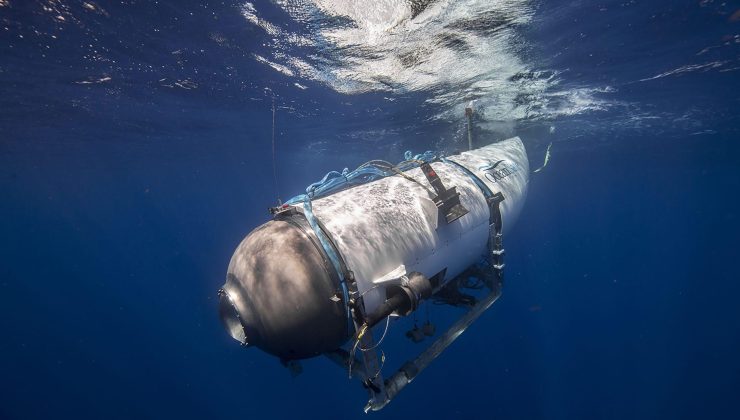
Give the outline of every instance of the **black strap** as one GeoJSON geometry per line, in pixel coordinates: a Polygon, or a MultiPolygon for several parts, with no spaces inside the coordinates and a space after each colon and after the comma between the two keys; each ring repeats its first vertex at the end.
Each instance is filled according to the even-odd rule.
{"type": "Polygon", "coordinates": [[[490,210],[490,221],[491,227],[489,237],[489,261],[496,275],[500,287],[503,282],[504,255],[502,227],[502,218],[499,204],[504,200],[503,193],[499,192],[487,199],[490,210]]]}

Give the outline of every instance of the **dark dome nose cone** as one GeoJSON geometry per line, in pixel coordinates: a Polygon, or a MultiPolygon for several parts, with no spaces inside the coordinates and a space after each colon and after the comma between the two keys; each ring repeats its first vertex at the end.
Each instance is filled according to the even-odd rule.
{"type": "Polygon", "coordinates": [[[337,348],[348,338],[348,328],[343,301],[335,299],[339,290],[336,280],[317,243],[312,240],[313,233],[304,229],[300,223],[283,220],[273,220],[256,229],[245,238],[237,248],[228,267],[227,280],[222,290],[221,317],[230,334],[237,340],[244,338],[245,344],[255,345],[265,351],[287,360],[312,357],[337,348]]]}

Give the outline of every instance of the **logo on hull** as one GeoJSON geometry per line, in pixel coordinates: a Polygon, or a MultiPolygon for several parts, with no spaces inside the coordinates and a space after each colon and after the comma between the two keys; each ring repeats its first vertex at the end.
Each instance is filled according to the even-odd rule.
{"type": "Polygon", "coordinates": [[[519,167],[513,162],[509,162],[505,160],[500,160],[496,162],[479,168],[479,169],[484,172],[486,178],[490,181],[494,183],[498,182],[519,171],[519,167]]]}

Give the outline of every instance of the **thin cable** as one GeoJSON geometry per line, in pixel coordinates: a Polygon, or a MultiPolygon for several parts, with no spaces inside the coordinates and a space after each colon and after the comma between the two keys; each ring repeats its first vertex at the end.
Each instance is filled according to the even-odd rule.
{"type": "Polygon", "coordinates": [[[376,373],[372,378],[372,382],[373,381],[378,378],[384,366],[386,358],[385,354],[381,349],[381,364],[378,369],[376,373]]]}
{"type": "Polygon", "coordinates": [[[275,127],[275,121],[276,111],[275,102],[275,98],[273,95],[272,100],[272,160],[274,183],[274,187],[277,198],[278,204],[282,204],[280,198],[280,194],[278,188],[276,157],[275,127]]]}
{"type": "Polygon", "coordinates": [[[384,331],[380,339],[373,346],[366,348],[364,348],[360,346],[359,348],[362,352],[366,352],[374,349],[378,347],[383,341],[386,336],[387,333],[389,328],[390,316],[386,316],[386,323],[384,331]]]}
{"type": "Polygon", "coordinates": [[[349,359],[348,368],[348,372],[350,379],[352,376],[352,368],[355,356],[356,351],[362,338],[368,329],[368,324],[364,323],[359,330],[354,344],[350,352],[349,359]]]}
{"type": "MultiPolygon", "coordinates": [[[[352,376],[352,369],[355,358],[356,351],[358,348],[363,352],[372,350],[379,346],[385,338],[389,328],[390,316],[386,317],[386,324],[384,332],[380,340],[374,345],[366,349],[359,345],[363,337],[369,329],[368,323],[363,324],[358,332],[355,342],[350,352],[348,364],[348,372],[350,379],[352,376]]],[[[376,373],[372,378],[373,380],[377,378],[385,363],[385,354],[381,351],[381,365],[376,373]]]]}

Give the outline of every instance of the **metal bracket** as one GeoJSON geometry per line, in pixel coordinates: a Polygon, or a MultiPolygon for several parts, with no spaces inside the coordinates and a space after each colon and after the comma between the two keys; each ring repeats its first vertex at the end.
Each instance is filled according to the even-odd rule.
{"type": "Polygon", "coordinates": [[[430,164],[425,162],[420,165],[421,170],[434,189],[437,195],[433,199],[437,207],[445,217],[446,223],[448,224],[453,222],[469,212],[460,202],[459,198],[460,194],[456,191],[456,187],[446,188],[439,177],[430,164]]]}
{"type": "Polygon", "coordinates": [[[280,204],[274,207],[269,207],[268,210],[272,217],[275,218],[285,215],[285,216],[293,214],[298,213],[296,209],[292,206],[287,204],[280,204]]]}

